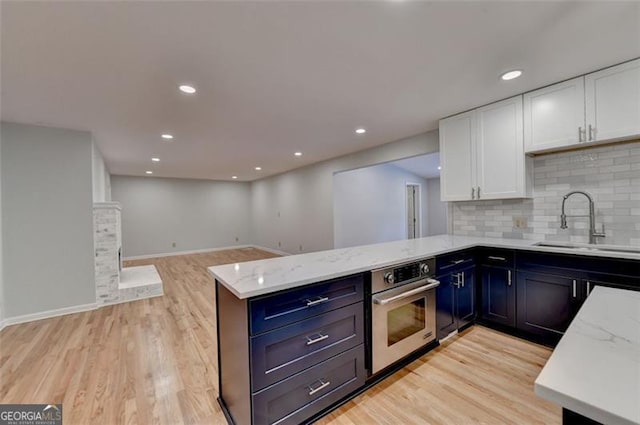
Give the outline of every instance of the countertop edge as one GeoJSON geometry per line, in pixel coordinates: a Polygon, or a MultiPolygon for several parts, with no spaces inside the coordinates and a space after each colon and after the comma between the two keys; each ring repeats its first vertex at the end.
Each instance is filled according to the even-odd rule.
{"type": "MultiPolygon", "coordinates": [[[[631,253],[602,251],[578,251],[561,247],[551,247],[535,246],[539,241],[530,241],[517,239],[512,241],[489,241],[465,243],[452,247],[405,257],[402,261],[410,262],[427,257],[434,257],[468,249],[485,247],[555,254],[566,254],[587,257],[609,258],[615,260],[631,260],[640,261],[640,257],[636,254],[631,253]]],[[[400,263],[397,259],[386,262],[380,262],[331,273],[311,276],[307,278],[262,288],[240,292],[222,276],[216,272],[216,268],[230,265],[211,266],[207,268],[210,275],[240,299],[245,299],[269,294],[327,280],[346,276],[371,270],[388,267],[400,263]]],[[[261,262],[270,260],[257,260],[261,262]]],[[[326,250],[330,252],[335,250],[326,250]]],[[[288,256],[291,258],[296,256],[288,256]]],[[[447,235],[453,237],[454,235],[447,235]]]]}

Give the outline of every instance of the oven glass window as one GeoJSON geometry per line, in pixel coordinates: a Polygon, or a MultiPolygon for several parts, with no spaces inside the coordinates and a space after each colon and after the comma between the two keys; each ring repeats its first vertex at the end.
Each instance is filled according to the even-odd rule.
{"type": "Polygon", "coordinates": [[[426,298],[421,298],[410,303],[405,304],[387,312],[388,347],[390,346],[426,328],[425,327],[426,298]]]}

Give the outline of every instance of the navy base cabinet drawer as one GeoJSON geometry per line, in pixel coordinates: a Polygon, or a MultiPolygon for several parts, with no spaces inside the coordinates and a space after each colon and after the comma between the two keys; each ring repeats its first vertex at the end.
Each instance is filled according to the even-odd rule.
{"type": "Polygon", "coordinates": [[[364,346],[360,345],[354,348],[263,390],[253,395],[253,425],[274,424],[298,424],[331,405],[364,385],[366,377],[364,362],[364,346]]]}
{"type": "Polygon", "coordinates": [[[363,321],[364,311],[363,302],[354,304],[277,329],[251,338],[251,365],[252,387],[254,391],[258,390],[364,342],[364,325],[363,321]]]}
{"type": "Polygon", "coordinates": [[[250,301],[251,325],[251,334],[254,335],[345,306],[364,300],[364,274],[358,274],[303,287],[273,295],[257,298],[250,301]]]}

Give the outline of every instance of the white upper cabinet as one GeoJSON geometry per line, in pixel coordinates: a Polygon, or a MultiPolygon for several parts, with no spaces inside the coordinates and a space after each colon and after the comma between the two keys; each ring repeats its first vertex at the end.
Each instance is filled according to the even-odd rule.
{"type": "Polygon", "coordinates": [[[531,152],[549,150],[562,147],[574,145],[584,141],[585,131],[584,86],[584,77],[580,77],[524,94],[524,136],[525,152],[531,152]]]}
{"type": "Polygon", "coordinates": [[[601,141],[633,137],[640,134],[640,59],[599,71],[585,76],[585,93],[586,107],[587,141],[601,141]]]}
{"type": "Polygon", "coordinates": [[[525,161],[523,138],[523,99],[521,95],[480,108],[476,110],[477,128],[477,148],[476,199],[493,199],[516,198],[528,195],[526,190],[525,161]]]}
{"type": "Polygon", "coordinates": [[[440,121],[441,188],[441,200],[446,201],[461,201],[468,200],[520,198],[530,196],[527,161],[524,152],[523,139],[522,96],[517,96],[475,110],[444,119],[440,121]]]}
{"type": "Polygon", "coordinates": [[[524,94],[524,130],[525,152],[536,153],[574,147],[583,144],[589,145],[619,140],[631,139],[640,136],[640,58],[577,78],[524,94]]]}
{"type": "Polygon", "coordinates": [[[475,111],[471,111],[441,120],[439,124],[441,175],[441,199],[447,201],[457,201],[471,199],[471,191],[475,186],[475,111]]]}

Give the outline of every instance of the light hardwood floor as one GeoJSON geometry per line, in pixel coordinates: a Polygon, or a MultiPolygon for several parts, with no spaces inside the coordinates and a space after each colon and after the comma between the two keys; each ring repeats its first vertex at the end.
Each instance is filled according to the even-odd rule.
{"type": "MultiPolygon", "coordinates": [[[[225,420],[217,404],[217,370],[213,279],[206,272],[206,266],[272,257],[271,253],[252,248],[129,262],[125,265],[155,264],[164,282],[165,296],[106,307],[93,311],[7,327],[0,334],[0,403],[63,403],[64,424],[224,424],[225,420]]],[[[423,357],[321,420],[321,424],[511,424],[560,424],[560,409],[536,397],[532,391],[533,380],[550,354],[549,349],[480,327],[474,327],[423,357]]]]}

